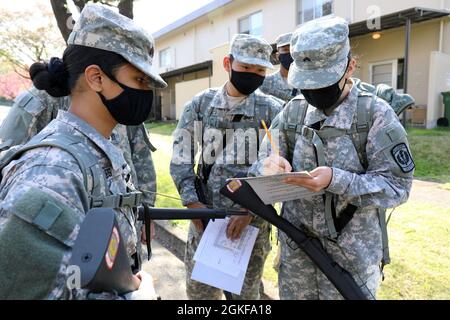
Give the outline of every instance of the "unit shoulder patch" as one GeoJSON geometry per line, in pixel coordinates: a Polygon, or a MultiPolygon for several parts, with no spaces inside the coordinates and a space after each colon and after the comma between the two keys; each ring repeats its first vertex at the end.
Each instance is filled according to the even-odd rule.
{"type": "Polygon", "coordinates": [[[391,150],[391,153],[395,161],[399,166],[404,173],[409,173],[415,169],[415,164],[408,148],[406,144],[402,143],[397,145],[391,150]]]}

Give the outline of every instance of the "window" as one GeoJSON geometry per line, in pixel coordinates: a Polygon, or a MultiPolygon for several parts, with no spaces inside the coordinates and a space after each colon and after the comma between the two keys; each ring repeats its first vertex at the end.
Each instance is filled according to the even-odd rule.
{"type": "Polygon", "coordinates": [[[170,48],[168,48],[160,51],[159,60],[160,68],[171,67],[172,65],[172,60],[170,48]]]}
{"type": "Polygon", "coordinates": [[[329,15],[333,13],[333,0],[297,0],[298,12],[298,21],[297,21],[299,25],[312,20],[318,18],[329,15]]]}
{"type": "Polygon", "coordinates": [[[239,19],[239,33],[252,35],[257,36],[262,36],[263,20],[263,18],[262,11],[255,13],[241,19],[239,19]]]}
{"type": "Polygon", "coordinates": [[[371,83],[376,86],[380,84],[385,84],[394,88],[398,91],[402,92],[404,84],[404,59],[400,59],[396,60],[393,60],[375,63],[370,65],[370,75],[371,83]]]}

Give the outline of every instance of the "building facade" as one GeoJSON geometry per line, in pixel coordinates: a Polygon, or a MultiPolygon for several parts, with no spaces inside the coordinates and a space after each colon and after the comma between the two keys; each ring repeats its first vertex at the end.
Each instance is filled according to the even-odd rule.
{"type": "Polygon", "coordinates": [[[153,34],[158,50],[155,55],[156,67],[170,86],[166,89],[158,92],[156,117],[162,119],[178,119],[182,112],[185,103],[191,99],[196,93],[209,87],[220,86],[228,79],[223,69],[223,57],[228,53],[231,37],[237,33],[246,33],[261,36],[273,44],[279,34],[293,31],[304,22],[330,14],[340,16],[349,21],[352,50],[358,61],[358,70],[356,76],[367,82],[375,84],[386,83],[401,91],[407,90],[416,100],[417,112],[422,112],[423,116],[419,117],[428,128],[436,127],[436,121],[444,114],[441,92],[450,90],[450,0],[401,0],[397,1],[385,0],[216,0],[153,34]],[[405,77],[405,64],[407,64],[407,77],[405,77]],[[405,27],[409,18],[410,28],[405,27]]]}

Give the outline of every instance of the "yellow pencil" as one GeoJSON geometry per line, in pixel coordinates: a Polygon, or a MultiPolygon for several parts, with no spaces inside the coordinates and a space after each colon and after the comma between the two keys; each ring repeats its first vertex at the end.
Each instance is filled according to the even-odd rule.
{"type": "Polygon", "coordinates": [[[278,147],[277,147],[272,138],[272,136],[264,120],[261,120],[263,127],[270,142],[272,149],[273,152],[275,152],[275,154],[279,156],[280,154],[278,147]]]}

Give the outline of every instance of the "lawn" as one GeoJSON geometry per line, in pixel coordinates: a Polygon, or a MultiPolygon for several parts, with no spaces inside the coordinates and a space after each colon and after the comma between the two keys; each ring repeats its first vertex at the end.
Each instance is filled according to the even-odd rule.
{"type": "MultiPolygon", "coordinates": [[[[392,264],[386,267],[385,271],[386,279],[383,283],[379,295],[379,299],[450,299],[450,255],[448,251],[450,218],[450,210],[433,204],[411,199],[408,203],[396,209],[392,217],[389,228],[392,264]]],[[[410,129],[409,134],[409,139],[417,167],[416,178],[441,182],[440,189],[450,190],[450,162],[448,156],[450,152],[450,130],[428,130],[410,129]]],[[[171,134],[175,128],[175,124],[153,124],[147,125],[152,143],[159,149],[153,154],[158,178],[158,192],[175,197],[178,195],[169,173],[169,167],[172,143],[171,134]]],[[[265,279],[277,284],[277,275],[272,266],[273,260],[277,250],[276,236],[274,232],[272,238],[273,249],[267,260],[264,275],[265,279]]],[[[157,207],[182,207],[179,201],[158,196],[157,201],[157,207]]],[[[187,222],[179,220],[176,224],[187,231],[187,222]]]]}
{"type": "Polygon", "coordinates": [[[408,129],[408,137],[413,157],[416,164],[416,170],[415,174],[416,178],[430,181],[434,181],[444,183],[450,183],[450,162],[449,158],[450,154],[450,129],[437,129],[433,130],[417,129],[408,129]]]}
{"type": "MultiPolygon", "coordinates": [[[[150,124],[146,126],[149,132],[150,139],[152,143],[157,149],[153,156],[155,167],[157,174],[157,183],[158,193],[172,197],[179,198],[179,196],[170,174],[169,166],[172,152],[172,139],[171,135],[177,126],[174,124],[150,124]]],[[[158,196],[157,199],[156,206],[164,208],[175,208],[182,207],[181,202],[177,200],[160,196],[158,196]]]]}

